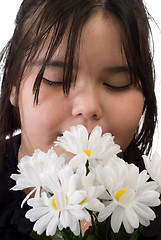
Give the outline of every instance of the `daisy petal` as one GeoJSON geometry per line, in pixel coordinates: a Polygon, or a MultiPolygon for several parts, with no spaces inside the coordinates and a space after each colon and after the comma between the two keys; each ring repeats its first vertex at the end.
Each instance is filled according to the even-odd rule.
{"type": "Polygon", "coordinates": [[[125,213],[126,217],[128,220],[128,221],[133,228],[138,228],[139,226],[139,220],[137,215],[135,211],[130,207],[128,207],[127,209],[126,207],[125,213]]]}
{"type": "Polygon", "coordinates": [[[116,208],[118,206],[113,202],[111,203],[104,208],[104,210],[99,213],[98,217],[98,221],[101,222],[102,222],[109,217],[116,208]]]}
{"type": "Polygon", "coordinates": [[[111,225],[112,229],[115,233],[118,232],[121,226],[121,224],[123,220],[123,208],[119,206],[117,206],[111,217],[111,225]]]}
{"type": "Polygon", "coordinates": [[[41,207],[37,208],[31,209],[28,211],[27,212],[25,216],[26,218],[30,219],[31,222],[33,222],[40,218],[44,215],[48,213],[48,208],[46,207],[41,207]]]}
{"type": "Polygon", "coordinates": [[[134,229],[129,222],[127,218],[123,218],[123,224],[127,233],[131,234],[134,230],[134,229]]]}
{"type": "Polygon", "coordinates": [[[45,231],[48,225],[48,224],[53,217],[54,216],[53,212],[48,212],[47,214],[43,216],[37,221],[36,222],[34,225],[33,230],[35,231],[40,235],[45,231]]]}
{"type": "Polygon", "coordinates": [[[67,211],[62,211],[60,214],[60,218],[61,226],[62,224],[63,228],[66,228],[70,226],[71,224],[71,220],[70,213],[67,211]]]}
{"type": "Polygon", "coordinates": [[[46,234],[47,236],[51,236],[55,235],[57,229],[58,221],[59,214],[58,213],[54,215],[50,221],[46,229],[46,234]]]}

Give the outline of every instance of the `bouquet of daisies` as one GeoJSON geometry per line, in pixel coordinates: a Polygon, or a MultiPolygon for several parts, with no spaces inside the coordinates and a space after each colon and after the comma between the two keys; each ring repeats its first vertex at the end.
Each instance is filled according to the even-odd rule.
{"type": "Polygon", "coordinates": [[[116,239],[120,240],[133,239],[137,239],[143,226],[148,226],[151,220],[154,220],[156,216],[152,208],[159,205],[161,174],[161,158],[155,154],[151,161],[147,156],[143,156],[145,164],[147,170],[140,171],[134,164],[129,164],[117,156],[121,151],[120,146],[114,143],[114,137],[109,133],[102,134],[102,129],[98,126],[95,127],[89,136],[87,129],[81,125],[71,127],[70,131],[65,131],[62,137],[58,137],[55,143],[66,151],[73,154],[73,158],[67,162],[64,155],[58,156],[52,147],[47,153],[36,149],[32,157],[27,156],[23,157],[18,165],[18,174],[12,174],[11,178],[15,180],[16,184],[11,190],[23,190],[27,188],[32,188],[32,190],[22,202],[22,208],[25,201],[31,208],[25,215],[30,221],[34,222],[33,233],[33,238],[45,240],[50,239],[57,239],[74,240],[78,239],[97,240],[102,239],[106,240],[116,239]],[[90,226],[84,234],[82,234],[81,222],[90,223],[90,226]]]}

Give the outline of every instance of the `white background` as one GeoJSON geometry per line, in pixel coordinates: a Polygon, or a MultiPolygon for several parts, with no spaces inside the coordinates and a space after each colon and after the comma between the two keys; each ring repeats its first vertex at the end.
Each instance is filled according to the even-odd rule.
{"type": "MultiPolygon", "coordinates": [[[[158,27],[153,23],[151,23],[152,30],[154,38],[154,51],[155,49],[154,59],[156,71],[156,93],[158,105],[158,110],[159,116],[158,123],[158,127],[155,134],[153,150],[153,151],[157,150],[161,155],[161,33],[158,27]]],[[[7,0],[3,1],[1,0],[0,3],[0,50],[4,47],[6,43],[10,38],[13,32],[14,26],[14,21],[19,7],[22,1],[23,0],[7,0]]],[[[161,0],[144,0],[145,5],[147,6],[148,10],[155,20],[160,28],[161,30],[161,17],[160,13],[161,9],[161,0]]]]}

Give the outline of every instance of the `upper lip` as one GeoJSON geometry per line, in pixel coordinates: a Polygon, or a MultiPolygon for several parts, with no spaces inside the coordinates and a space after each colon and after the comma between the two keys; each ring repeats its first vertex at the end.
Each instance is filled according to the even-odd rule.
{"type": "MultiPolygon", "coordinates": [[[[90,126],[90,128],[82,124],[76,124],[78,125],[74,125],[72,126],[83,125],[87,130],[88,134],[88,138],[89,138],[93,130],[96,126],[95,125],[92,129],[90,126]]],[[[63,132],[61,133],[59,133],[58,136],[61,137],[63,136],[63,132]]],[[[70,127],[69,129],[64,130],[66,131],[70,131],[70,127]]]]}

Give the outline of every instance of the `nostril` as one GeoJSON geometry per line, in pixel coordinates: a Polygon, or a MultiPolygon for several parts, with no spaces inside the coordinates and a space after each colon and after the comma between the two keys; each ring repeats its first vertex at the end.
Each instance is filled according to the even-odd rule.
{"type": "Polygon", "coordinates": [[[62,134],[58,134],[57,137],[62,137],[64,135],[62,134]]]}
{"type": "Polygon", "coordinates": [[[87,95],[83,94],[78,96],[77,97],[76,101],[74,101],[72,108],[72,115],[75,117],[79,117],[81,116],[87,119],[92,118],[99,119],[102,115],[102,109],[101,105],[99,101],[97,101],[97,99],[92,93],[89,97],[89,94],[87,99],[87,95]]]}

